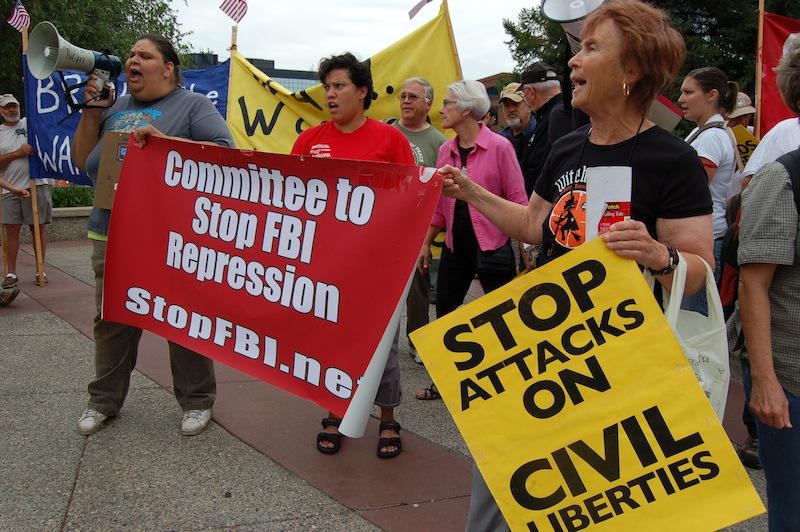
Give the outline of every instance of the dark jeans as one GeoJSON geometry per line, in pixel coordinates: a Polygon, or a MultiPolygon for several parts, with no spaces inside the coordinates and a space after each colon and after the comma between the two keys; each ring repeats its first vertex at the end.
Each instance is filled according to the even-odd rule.
{"type": "MultiPolygon", "coordinates": [[[[755,421],[755,417],[750,410],[749,405],[749,389],[747,389],[748,395],[743,407],[742,420],[747,430],[748,434],[753,440],[758,438],[756,422],[755,421]]],[[[743,372],[746,364],[749,372],[749,362],[745,359],[740,359],[743,372]]]]}
{"type": "MultiPolygon", "coordinates": [[[[97,312],[94,322],[95,356],[96,378],[87,385],[90,396],[88,407],[108,416],[115,416],[122,407],[130,386],[130,375],[136,365],[138,346],[142,330],[132,326],[100,319],[105,263],[106,242],[93,240],[92,264],[95,276],[95,300],[97,312]]],[[[169,342],[170,359],[175,395],[183,411],[210,409],[215,401],[216,390],[213,361],[173,342],[169,342]]]]}
{"type": "MultiPolygon", "coordinates": [[[[800,398],[785,391],[789,404],[789,411],[792,428],[777,429],[763,423],[756,417],[759,443],[759,456],[766,478],[769,527],[769,532],[785,532],[800,531],[800,398]]],[[[746,399],[749,403],[751,388],[751,379],[749,362],[743,360],[743,379],[746,399]]]]}

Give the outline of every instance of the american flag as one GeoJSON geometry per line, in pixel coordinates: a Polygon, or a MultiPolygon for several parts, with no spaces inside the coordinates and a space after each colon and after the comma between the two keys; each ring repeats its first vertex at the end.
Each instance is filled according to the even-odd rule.
{"type": "Polygon", "coordinates": [[[247,12],[247,5],[246,0],[224,0],[220,7],[220,9],[230,17],[238,24],[247,12]]]}
{"type": "Polygon", "coordinates": [[[20,32],[30,24],[30,17],[27,11],[20,1],[22,0],[17,0],[15,4],[14,9],[7,21],[12,26],[20,32]]]}

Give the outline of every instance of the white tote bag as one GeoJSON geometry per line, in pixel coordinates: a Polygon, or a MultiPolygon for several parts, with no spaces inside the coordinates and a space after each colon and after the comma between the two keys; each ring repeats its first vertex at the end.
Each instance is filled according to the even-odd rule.
{"type": "Polygon", "coordinates": [[[708,398],[720,422],[722,422],[725,409],[730,377],[728,345],[722,307],[713,273],[709,265],[703,260],[707,272],[705,288],[708,306],[708,316],[680,308],[683,297],[688,266],[683,256],[679,254],[679,262],[673,276],[671,292],[662,291],[666,317],[705,394],[708,398]]]}

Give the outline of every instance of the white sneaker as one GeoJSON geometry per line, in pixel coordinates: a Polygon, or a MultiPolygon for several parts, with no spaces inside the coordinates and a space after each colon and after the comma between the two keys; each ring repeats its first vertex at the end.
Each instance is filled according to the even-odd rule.
{"type": "Polygon", "coordinates": [[[198,435],[206,429],[211,419],[212,412],[210,408],[203,410],[189,410],[184,412],[181,423],[181,433],[185,436],[189,436],[198,435]]]}
{"type": "Polygon", "coordinates": [[[77,422],[77,432],[82,435],[87,436],[96,432],[103,428],[103,423],[109,417],[91,408],[87,408],[77,422]]]}

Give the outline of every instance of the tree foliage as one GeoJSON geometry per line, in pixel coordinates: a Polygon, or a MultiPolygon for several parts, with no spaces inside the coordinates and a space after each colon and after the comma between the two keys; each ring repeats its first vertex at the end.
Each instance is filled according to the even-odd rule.
{"type": "MultiPolygon", "coordinates": [[[[752,96],[755,88],[756,53],[758,18],[757,2],[753,0],[719,0],[712,2],[705,0],[650,0],[654,4],[669,13],[672,24],[684,37],[687,47],[687,56],[682,70],[667,95],[676,101],[683,75],[693,69],[705,66],[718,66],[733,80],[738,82],[743,90],[752,96]]],[[[516,22],[509,20],[503,21],[505,31],[510,38],[507,43],[519,71],[534,60],[543,60],[562,71],[566,69],[564,34],[560,26],[544,18],[539,7],[521,9],[516,22]]],[[[767,0],[766,7],[767,12],[800,19],[800,3],[796,0],[767,0]]]]}
{"type": "Polygon", "coordinates": [[[517,69],[521,71],[527,64],[540,60],[560,69],[562,58],[562,48],[565,41],[564,33],[560,25],[546,19],[539,8],[523,8],[518,16],[518,21],[514,22],[508,19],[503,20],[504,31],[512,38],[506,42],[510,49],[512,57],[517,62],[517,69]]]}
{"type": "MultiPolygon", "coordinates": [[[[31,17],[31,31],[37,23],[47,20],[54,24],[62,36],[74,44],[86,48],[102,51],[108,51],[124,59],[137,37],[145,33],[159,34],[171,40],[179,53],[188,51],[184,41],[188,34],[181,31],[175,13],[167,0],[24,0],[24,4],[31,17]]],[[[21,56],[22,50],[21,35],[10,25],[3,23],[0,27],[0,56],[3,60],[0,64],[0,93],[14,93],[21,102],[23,93],[21,56]]],[[[7,17],[13,9],[14,0],[0,0],[0,16],[7,17]]]]}

